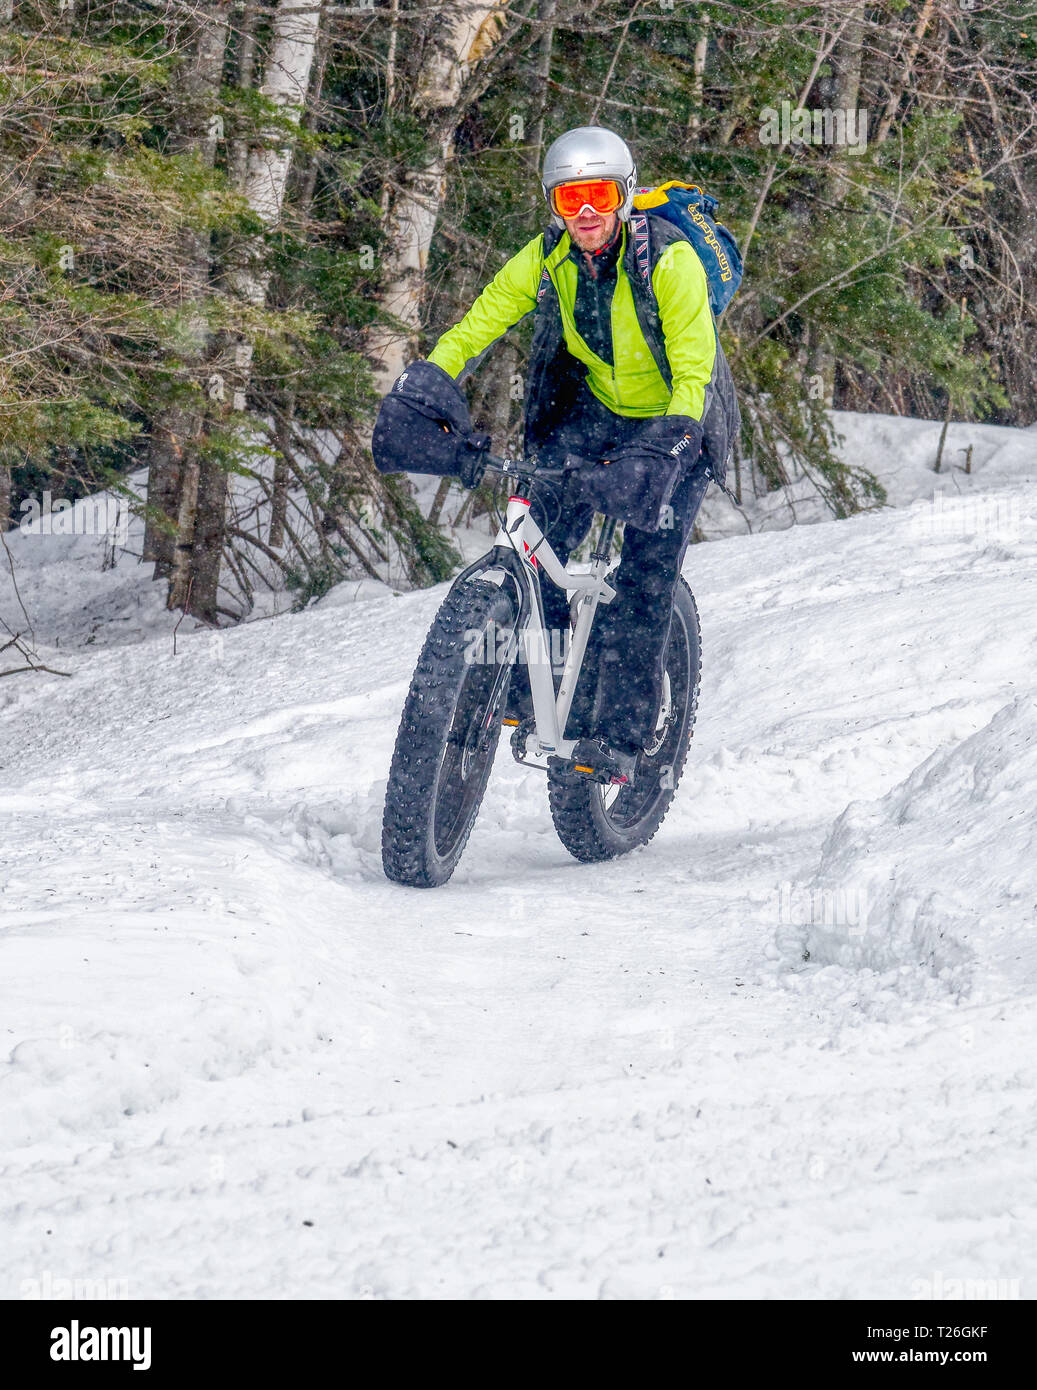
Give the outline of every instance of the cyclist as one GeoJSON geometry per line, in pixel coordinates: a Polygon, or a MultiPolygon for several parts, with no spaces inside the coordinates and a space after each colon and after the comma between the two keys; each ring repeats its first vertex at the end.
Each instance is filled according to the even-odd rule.
{"type": "MultiPolygon", "coordinates": [[[[613,581],[618,596],[599,610],[566,731],[580,740],[572,758],[635,782],[639,755],[653,737],[660,709],[663,666],[674,590],[699,506],[711,476],[722,484],[730,440],[738,426],[737,404],[708,301],[706,275],[694,248],[667,222],[650,217],[647,252],[652,290],[647,288],[628,226],[636,185],[635,161],[626,143],[609,129],[582,126],[561,136],[547,150],[541,182],[554,226],[530,241],[502,267],[459,323],[440,337],[425,363],[412,364],[395,387],[435,404],[453,424],[468,418],[459,386],[491,344],[531,311],[535,318],[525,397],[525,452],[556,468],[571,454],[589,462],[572,471],[560,496],[533,495],[533,514],[563,564],[587,532],[596,510],[625,521],[622,560],[613,581]],[[669,384],[659,368],[668,365],[669,384]]],[[[570,621],[566,595],[550,582],[544,586],[545,623],[552,635],[552,650],[562,655],[570,621]]],[[[469,487],[481,481],[480,450],[489,439],[468,435],[451,467],[469,487]]],[[[522,726],[530,712],[529,682],[515,670],[507,715],[522,726]]],[[[390,441],[384,426],[374,437],[376,463],[401,468],[405,441],[390,441]]]]}

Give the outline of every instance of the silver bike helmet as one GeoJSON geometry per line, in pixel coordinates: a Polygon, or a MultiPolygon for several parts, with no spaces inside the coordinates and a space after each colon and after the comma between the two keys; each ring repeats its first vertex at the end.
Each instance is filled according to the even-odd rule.
{"type": "Polygon", "coordinates": [[[542,180],[543,191],[553,220],[559,228],[564,228],[564,222],[551,207],[550,192],[557,185],[582,179],[610,179],[616,182],[624,196],[617,213],[621,220],[626,221],[631,212],[636,183],[636,168],[630,149],[620,137],[604,127],[587,126],[570,130],[554,141],[545,155],[542,180]]]}

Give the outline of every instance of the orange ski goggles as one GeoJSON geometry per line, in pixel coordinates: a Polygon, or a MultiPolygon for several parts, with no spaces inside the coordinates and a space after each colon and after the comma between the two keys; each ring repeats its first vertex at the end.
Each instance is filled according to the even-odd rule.
{"type": "Polygon", "coordinates": [[[551,205],[554,212],[564,219],[574,219],[586,205],[599,215],[604,216],[617,210],[622,202],[621,190],[613,180],[600,179],[560,184],[551,190],[551,205]]]}

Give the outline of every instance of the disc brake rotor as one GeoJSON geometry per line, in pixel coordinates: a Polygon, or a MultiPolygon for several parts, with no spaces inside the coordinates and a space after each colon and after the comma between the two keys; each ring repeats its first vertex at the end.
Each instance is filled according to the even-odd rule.
{"type": "Polygon", "coordinates": [[[651,757],[655,755],[662,746],[667,731],[673,715],[672,694],[669,673],[664,671],[662,698],[660,712],[652,740],[645,749],[646,756],[651,757]]]}

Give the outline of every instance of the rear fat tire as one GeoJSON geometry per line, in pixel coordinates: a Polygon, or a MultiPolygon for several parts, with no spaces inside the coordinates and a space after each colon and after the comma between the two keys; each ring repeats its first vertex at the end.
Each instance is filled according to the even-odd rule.
{"type": "Polygon", "coordinates": [[[701,650],[698,614],[694,598],[686,582],[680,577],[675,591],[673,616],[664,665],[669,676],[673,706],[671,720],[654,757],[641,756],[635,787],[614,790],[579,774],[549,770],[549,799],[553,823],[563,844],[575,858],[583,862],[599,862],[621,855],[649,842],[662,824],[682,774],[695,722],[701,673],[701,650]]]}
{"type": "Polygon", "coordinates": [[[469,580],[450,590],[434,619],[414,672],[402,714],[388,780],[382,830],[382,865],[389,880],[416,887],[436,887],[447,881],[455,869],[474,825],[493,763],[510,679],[509,654],[499,652],[497,642],[485,661],[466,661],[473,633],[515,628],[516,606],[510,591],[485,581],[469,580]],[[486,703],[498,674],[503,676],[491,709],[486,703]]]}

